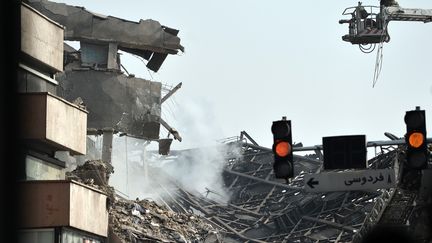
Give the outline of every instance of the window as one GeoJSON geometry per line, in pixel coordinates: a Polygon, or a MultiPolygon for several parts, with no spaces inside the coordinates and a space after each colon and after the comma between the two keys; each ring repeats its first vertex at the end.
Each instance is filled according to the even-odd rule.
{"type": "Polygon", "coordinates": [[[20,230],[18,233],[18,242],[21,243],[54,243],[55,236],[54,231],[54,229],[33,229],[31,230],[20,230]]]}
{"type": "Polygon", "coordinates": [[[65,173],[60,166],[55,165],[51,163],[44,161],[33,156],[27,155],[25,161],[26,180],[61,180],[65,178],[65,173]]]}
{"type": "Polygon", "coordinates": [[[62,231],[61,239],[61,243],[102,243],[104,242],[100,239],[97,239],[97,237],[91,236],[82,232],[65,228],[63,228],[62,231]]]}

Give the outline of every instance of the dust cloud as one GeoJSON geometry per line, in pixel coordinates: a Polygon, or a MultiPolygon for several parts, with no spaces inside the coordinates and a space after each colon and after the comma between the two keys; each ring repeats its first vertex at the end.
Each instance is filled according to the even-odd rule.
{"type": "MultiPolygon", "coordinates": [[[[153,142],[149,145],[142,140],[126,137],[114,136],[112,161],[115,171],[110,180],[110,184],[129,198],[151,199],[156,201],[160,198],[168,199],[175,198],[176,183],[189,192],[218,201],[222,203],[228,202],[230,195],[224,184],[222,175],[226,154],[233,152],[214,140],[223,136],[212,106],[205,98],[198,99],[194,96],[193,100],[184,100],[175,106],[165,107],[170,109],[169,114],[175,114],[175,117],[164,117],[173,127],[177,128],[183,138],[183,142],[173,141],[170,156],[157,155],[157,142],[153,142]],[[175,150],[177,146],[180,150],[175,150]]],[[[161,126],[161,138],[167,132],[161,126]]]]}
{"type": "Polygon", "coordinates": [[[113,142],[113,148],[112,161],[114,168],[114,173],[110,179],[110,184],[115,187],[118,193],[130,199],[140,198],[158,201],[162,198],[165,200],[175,198],[177,185],[191,193],[205,197],[224,203],[228,202],[230,195],[224,184],[222,174],[225,162],[225,155],[232,150],[228,151],[226,146],[216,146],[176,151],[172,151],[170,155],[164,156],[157,154],[157,151],[147,151],[146,145],[144,141],[128,137],[123,137],[115,136],[113,142]]]}

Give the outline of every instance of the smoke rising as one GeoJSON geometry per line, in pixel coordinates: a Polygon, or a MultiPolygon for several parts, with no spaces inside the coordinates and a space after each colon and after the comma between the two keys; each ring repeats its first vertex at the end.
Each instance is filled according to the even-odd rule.
{"type": "Polygon", "coordinates": [[[191,192],[194,192],[214,200],[225,202],[229,201],[229,194],[224,184],[222,176],[223,169],[225,162],[222,147],[208,147],[196,149],[187,150],[180,153],[178,157],[169,162],[164,165],[163,170],[173,178],[174,178],[181,184],[183,188],[191,192]]]}
{"type": "Polygon", "coordinates": [[[121,137],[115,136],[113,143],[113,152],[112,161],[114,168],[114,173],[110,179],[110,184],[116,188],[120,193],[125,195],[129,198],[151,199],[157,201],[161,198],[168,199],[174,195],[176,184],[182,187],[183,189],[196,195],[200,195],[221,202],[227,202],[230,196],[224,184],[222,174],[225,161],[224,155],[226,151],[223,146],[216,146],[178,151],[173,151],[171,156],[163,156],[159,155],[154,151],[146,151],[142,141],[128,137],[121,137]]]}
{"type": "Polygon", "coordinates": [[[167,121],[180,132],[183,138],[182,147],[199,147],[192,149],[174,150],[179,142],[174,140],[170,155],[166,156],[158,155],[155,146],[158,142],[153,142],[148,146],[145,141],[129,137],[114,136],[112,160],[114,172],[110,179],[110,184],[129,198],[151,199],[157,201],[161,198],[166,200],[175,195],[175,182],[189,192],[222,202],[228,202],[230,195],[224,184],[222,174],[225,161],[226,148],[219,143],[215,142],[215,138],[222,136],[221,131],[207,101],[194,101],[184,103],[173,112],[176,116],[175,122],[167,121]]]}

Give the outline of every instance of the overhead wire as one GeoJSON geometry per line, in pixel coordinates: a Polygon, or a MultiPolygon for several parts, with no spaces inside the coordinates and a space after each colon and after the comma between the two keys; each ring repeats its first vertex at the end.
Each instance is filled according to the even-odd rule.
{"type": "Polygon", "coordinates": [[[174,109],[172,106],[172,103],[173,105],[172,101],[168,101],[167,105],[166,103],[166,108],[168,112],[169,116],[173,117],[174,119],[175,117],[173,110],[174,109]]]}
{"type": "MultiPolygon", "coordinates": [[[[163,103],[164,107],[161,111],[162,115],[165,119],[166,120],[176,120],[175,112],[174,111],[176,106],[178,106],[178,105],[177,101],[175,104],[175,94],[173,94],[170,98],[163,103]]],[[[173,86],[172,85],[165,84],[162,86],[166,89],[168,94],[173,88],[173,86]]],[[[167,130],[169,129],[164,128],[167,132],[167,137],[169,137],[170,133],[171,132],[167,130]]]]}
{"type": "Polygon", "coordinates": [[[171,107],[174,107],[171,109],[171,114],[174,119],[176,119],[175,111],[174,113],[172,110],[174,110],[176,105],[174,104],[173,100],[169,101],[171,102],[171,107]]]}
{"type": "Polygon", "coordinates": [[[175,96],[172,97],[172,102],[173,102],[175,106],[179,106],[178,102],[176,100],[175,96]]]}

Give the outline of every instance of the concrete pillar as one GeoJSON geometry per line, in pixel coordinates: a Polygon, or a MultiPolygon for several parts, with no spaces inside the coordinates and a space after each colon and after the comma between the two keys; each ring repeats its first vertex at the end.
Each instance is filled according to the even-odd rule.
{"type": "Polygon", "coordinates": [[[114,130],[112,129],[104,129],[103,132],[103,137],[102,156],[102,160],[111,164],[112,149],[113,135],[114,130]]]}
{"type": "Polygon", "coordinates": [[[120,69],[119,64],[118,62],[117,64],[117,55],[118,47],[116,43],[109,43],[108,52],[107,68],[110,69],[120,69]]]}

